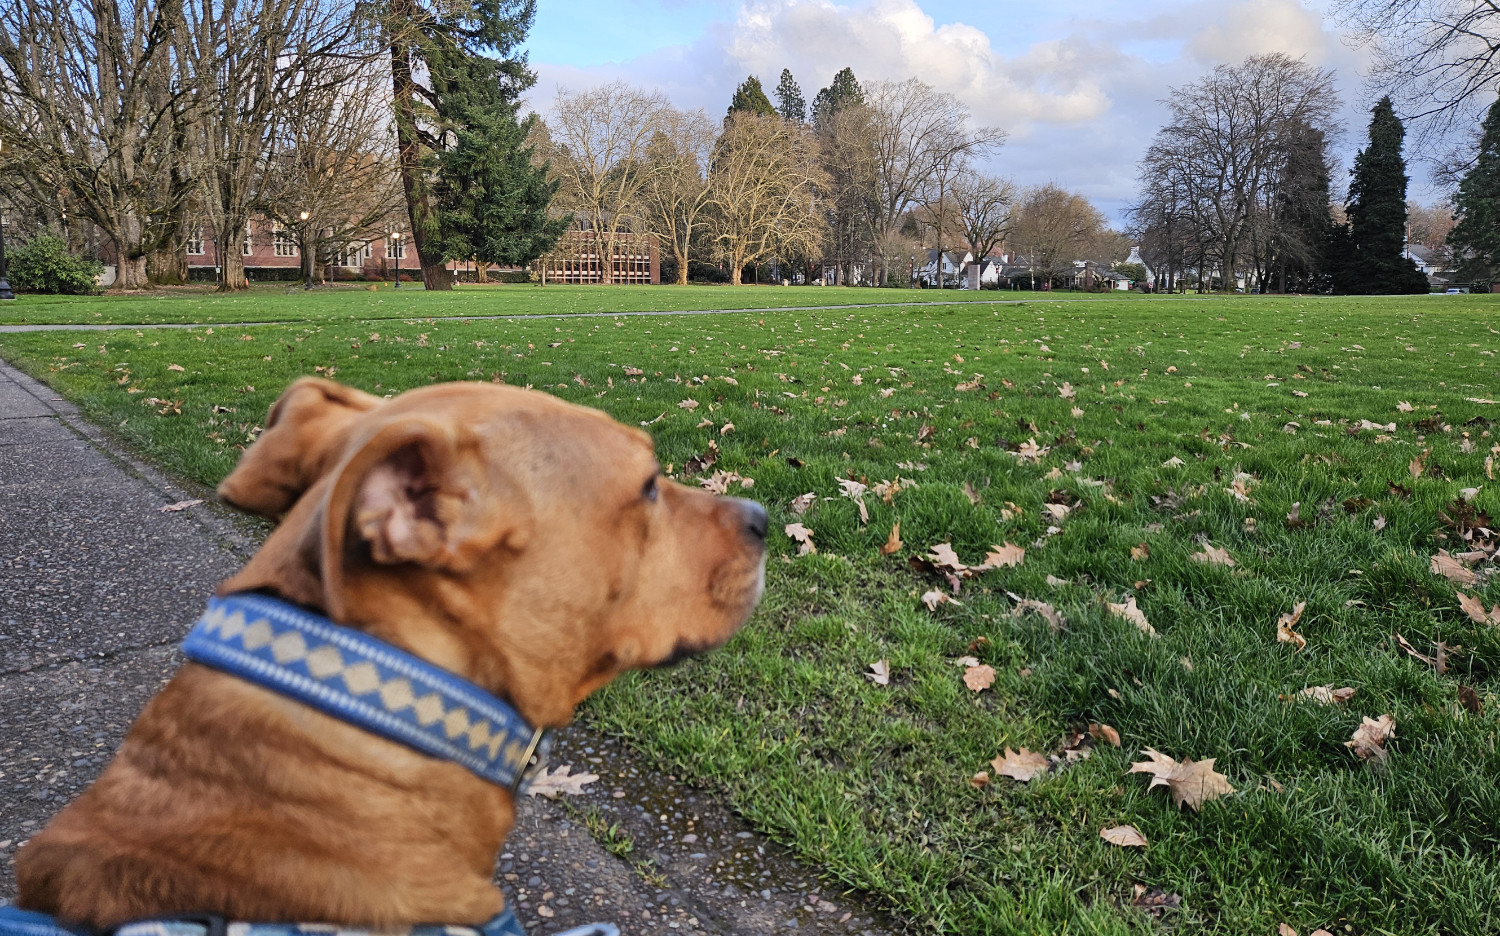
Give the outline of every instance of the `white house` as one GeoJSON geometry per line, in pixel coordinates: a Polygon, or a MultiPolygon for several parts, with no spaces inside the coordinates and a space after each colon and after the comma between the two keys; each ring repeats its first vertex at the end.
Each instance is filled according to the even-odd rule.
{"type": "MultiPolygon", "coordinates": [[[[966,266],[974,261],[973,255],[969,252],[944,251],[942,257],[942,278],[945,285],[952,287],[961,286],[960,275],[966,266]]],[[[937,275],[938,251],[930,248],[926,253],[926,262],[919,272],[920,281],[923,286],[936,287],[938,282],[937,275]]]]}

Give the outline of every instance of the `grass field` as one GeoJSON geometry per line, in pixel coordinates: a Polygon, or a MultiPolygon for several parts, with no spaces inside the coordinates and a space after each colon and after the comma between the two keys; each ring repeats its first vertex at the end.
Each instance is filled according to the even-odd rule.
{"type": "MultiPolygon", "coordinates": [[[[643,312],[673,310],[744,309],[892,303],[950,302],[1012,300],[1033,294],[1005,292],[931,291],[834,287],[620,286],[462,286],[448,292],[430,292],[408,285],[396,290],[388,282],[371,291],[360,285],[344,285],[305,291],[296,283],[256,285],[244,293],[221,295],[206,286],[171,288],[144,294],[114,294],[91,297],[21,295],[16,301],[0,304],[0,324],[151,324],[327,321],[551,314],[589,312],[643,312]]],[[[1057,293],[1071,300],[1098,299],[1099,294],[1057,293]]]]}
{"type": "Polygon", "coordinates": [[[748,478],[774,518],[766,602],[728,648],[675,669],[624,678],[585,706],[591,724],[628,739],[670,772],[721,792],[746,817],[839,881],[931,931],[1011,934],[1276,933],[1279,926],[1353,934],[1473,934],[1500,931],[1500,628],[1463,612],[1459,592],[1500,603],[1492,553],[1500,304],[1471,298],[1150,300],[510,322],[334,321],[244,329],[0,335],[0,351],[170,468],[210,484],[226,473],[275,396],[296,375],[319,372],[381,394],[444,379],[495,379],[532,386],[648,427],[675,472],[717,446],[718,462],[688,483],[724,470],[748,478]],[[1187,810],[1128,769],[1148,747],[1180,760],[1212,758],[1235,792],[1187,810]],[[1026,548],[1023,562],[953,582],[921,559],[942,543],[971,565],[1007,542],[1026,548]],[[1028,783],[998,776],[990,760],[1020,746],[1058,760],[1028,783]],[[1365,717],[1395,720],[1386,758],[1359,759],[1347,745],[1365,717]],[[1101,840],[1101,829],[1131,824],[1150,844],[1126,849],[1101,840]],[[1300,604],[1304,647],[1278,640],[1278,619],[1300,604]],[[1298,695],[1313,686],[1353,687],[1351,700],[1324,704],[1298,695]],[[797,521],[812,530],[817,553],[803,556],[781,528],[797,521]],[[1429,570],[1437,549],[1472,555],[1447,578],[1429,570]],[[968,689],[966,655],[995,670],[989,688],[968,689]],[[1109,610],[1133,597],[1156,636],[1109,610]],[[1118,730],[1120,748],[1101,738],[1081,757],[1090,723],[1118,730]],[[867,522],[839,481],[866,483],[867,522]],[[927,608],[920,598],[930,590],[959,599],[927,608]],[[880,553],[897,520],[903,547],[880,553]],[[811,493],[811,509],[797,517],[792,500],[811,493]],[[884,660],[887,686],[864,675],[884,660]],[[899,478],[888,500],[874,486],[899,478]]]}

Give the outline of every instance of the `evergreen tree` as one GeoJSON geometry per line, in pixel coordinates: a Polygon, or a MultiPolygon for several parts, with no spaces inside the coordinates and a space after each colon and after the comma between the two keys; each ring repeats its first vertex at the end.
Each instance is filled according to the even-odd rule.
{"type": "Polygon", "coordinates": [[[547,166],[533,166],[532,149],[525,141],[538,120],[535,114],[518,123],[513,105],[487,114],[471,114],[465,125],[455,131],[454,145],[437,156],[439,170],[435,193],[441,229],[440,250],[447,259],[475,258],[483,264],[525,265],[550,249],[571,223],[571,217],[549,218],[548,207],[559,183],[546,180],[547,166]]]}
{"type": "Polygon", "coordinates": [[[790,70],[784,68],[775,92],[777,103],[777,112],[787,121],[806,122],[806,105],[801,91],[790,70]]]}
{"type": "Polygon", "coordinates": [[[1478,153],[1474,164],[1461,180],[1454,201],[1454,212],[1459,221],[1448,234],[1448,244],[1466,255],[1461,272],[1480,280],[1490,277],[1500,265],[1500,98],[1489,109],[1483,123],[1478,153]]]}
{"type": "Polygon", "coordinates": [[[814,124],[820,127],[826,125],[829,119],[840,110],[849,105],[863,103],[863,92],[851,69],[846,67],[837,72],[829,86],[820,90],[813,101],[813,116],[814,124]]]}
{"type": "Polygon", "coordinates": [[[1287,131],[1289,140],[1272,205],[1271,248],[1265,273],[1268,281],[1278,292],[1325,292],[1330,221],[1329,212],[1330,182],[1326,158],[1326,137],[1323,131],[1299,121],[1287,131]]]}
{"type": "Polygon", "coordinates": [[[1346,266],[1332,271],[1335,291],[1350,293],[1403,294],[1427,293],[1429,284],[1410,258],[1404,257],[1407,177],[1401,150],[1405,131],[1387,95],[1372,110],[1368,146],[1356,156],[1346,207],[1350,253],[1346,266]]]}
{"type": "MultiPolygon", "coordinates": [[[[455,5],[442,0],[387,0],[378,14],[391,57],[392,99],[400,168],[412,232],[427,289],[450,289],[453,283],[445,261],[460,258],[450,252],[440,200],[456,211],[453,192],[465,191],[470,199],[483,192],[491,200],[503,191],[535,198],[545,174],[520,156],[526,136],[516,118],[518,97],[537,80],[518,48],[534,20],[535,0],[497,0],[455,5]],[[485,155],[486,173],[509,165],[509,184],[472,186],[462,178],[442,178],[444,167],[477,167],[472,148],[482,144],[509,146],[509,152],[485,155]],[[465,139],[470,153],[447,155],[465,139]]],[[[464,209],[469,218],[536,220],[538,215],[523,204],[508,213],[502,205],[473,202],[464,209]]],[[[519,230],[499,237],[527,241],[531,235],[519,230]]],[[[481,243],[489,238],[469,230],[481,243]]]]}
{"type": "Polygon", "coordinates": [[[737,87],[726,116],[733,116],[737,113],[748,113],[761,116],[775,116],[777,112],[768,99],[758,78],[752,74],[737,87]]]}

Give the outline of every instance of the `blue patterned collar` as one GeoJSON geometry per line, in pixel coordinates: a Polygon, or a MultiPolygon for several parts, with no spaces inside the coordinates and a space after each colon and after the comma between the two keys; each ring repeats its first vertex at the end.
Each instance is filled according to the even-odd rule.
{"type": "MultiPolygon", "coordinates": [[[[527,936],[513,910],[508,906],[482,926],[423,925],[376,931],[357,927],[345,927],[321,924],[231,922],[212,915],[167,917],[130,922],[113,929],[109,936],[527,936]]],[[[87,930],[63,925],[50,916],[9,906],[0,906],[0,936],[100,936],[87,930]]],[[[614,924],[597,923],[574,928],[553,936],[620,936],[614,924]]]]}
{"type": "Polygon", "coordinates": [[[539,759],[545,754],[544,732],[533,728],[508,704],[460,677],[360,631],[345,627],[281,600],[257,594],[243,593],[211,598],[207,610],[188,635],[181,649],[186,657],[297,700],[324,713],[437,758],[459,763],[480,777],[516,792],[534,755],[539,759]]]}

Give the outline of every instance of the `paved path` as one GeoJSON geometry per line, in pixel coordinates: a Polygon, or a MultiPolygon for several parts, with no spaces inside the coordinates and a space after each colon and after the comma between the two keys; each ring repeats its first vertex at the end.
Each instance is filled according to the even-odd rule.
{"type": "MultiPolygon", "coordinates": [[[[14,850],[101,772],[136,713],[182,661],[174,648],[213,587],[252,553],[269,527],[218,507],[210,493],[173,481],[129,456],[48,389],[0,361],[0,903],[14,897],[14,850]],[[160,507],[201,496],[205,505],[165,514],[160,507]]],[[[588,794],[557,803],[531,799],[521,805],[516,829],[497,863],[497,875],[531,933],[543,934],[597,919],[617,922],[624,933],[769,933],[797,928],[811,932],[884,934],[890,925],[864,910],[858,900],[821,892],[814,878],[703,792],[687,790],[644,767],[617,743],[579,729],[563,732],[555,761],[600,774],[588,794]],[[623,829],[614,840],[633,847],[626,861],[603,849],[583,824],[623,829]]]]}
{"type": "MultiPolygon", "coordinates": [[[[595,312],[436,317],[445,321],[515,321],[541,319],[639,317],[652,316],[702,316],[810,311],[834,311],[913,307],[1020,305],[1039,303],[1092,303],[1099,299],[1033,298],[1020,299],[921,301],[729,309],[595,312]]],[[[190,329],[203,327],[234,328],[305,324],[324,320],[298,319],[278,322],[224,322],[137,324],[22,324],[0,325],[0,334],[55,331],[99,331],[129,329],[190,329]]],[[[1153,298],[1177,301],[1200,301],[1222,299],[1227,297],[1184,295],[1162,296],[1153,298]]],[[[411,319],[426,320],[434,317],[416,315],[352,320],[361,322],[411,319]]]]}

